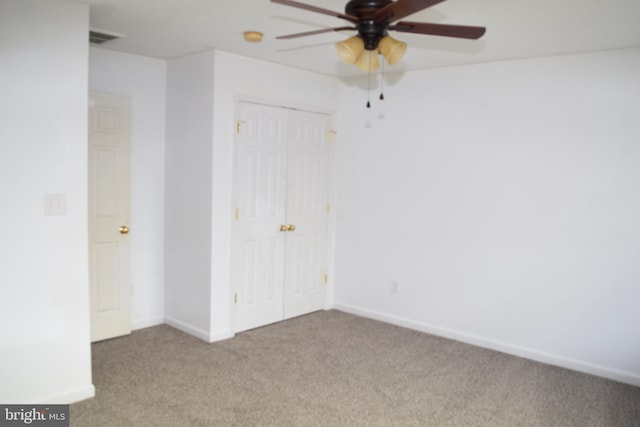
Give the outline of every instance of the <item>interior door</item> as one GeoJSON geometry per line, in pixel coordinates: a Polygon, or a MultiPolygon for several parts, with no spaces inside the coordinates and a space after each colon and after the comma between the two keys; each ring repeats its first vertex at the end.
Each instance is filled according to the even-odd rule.
{"type": "Polygon", "coordinates": [[[237,332],[282,320],[283,305],[284,255],[284,235],[280,229],[286,220],[286,110],[256,104],[240,103],[238,107],[239,131],[236,146],[236,172],[235,189],[236,203],[235,242],[232,253],[235,309],[234,327],[237,332]]]}
{"type": "Polygon", "coordinates": [[[326,238],[328,191],[328,137],[330,116],[323,114],[292,110],[288,115],[287,176],[287,198],[286,221],[295,227],[295,231],[286,233],[284,319],[312,312],[324,308],[325,302],[325,282],[327,249],[326,238]]]}
{"type": "Polygon", "coordinates": [[[236,170],[234,186],[236,205],[232,254],[232,278],[234,293],[234,331],[239,332],[324,308],[325,303],[326,243],[328,176],[328,136],[329,115],[305,112],[276,107],[242,102],[238,104],[238,134],[236,144],[236,170]]]}
{"type": "Polygon", "coordinates": [[[89,199],[89,250],[91,333],[91,341],[98,341],[130,333],[130,243],[128,226],[129,222],[130,114],[130,102],[128,98],[114,95],[91,93],[89,105],[89,159],[88,163],[89,183],[88,195],[89,199]]]}

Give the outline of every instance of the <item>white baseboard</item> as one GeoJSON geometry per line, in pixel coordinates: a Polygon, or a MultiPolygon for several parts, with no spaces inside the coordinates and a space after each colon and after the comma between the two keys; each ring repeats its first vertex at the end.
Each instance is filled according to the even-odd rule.
{"type": "Polygon", "coordinates": [[[198,338],[204,341],[211,343],[231,338],[235,335],[233,332],[225,330],[222,331],[209,333],[209,332],[199,328],[193,326],[181,321],[174,319],[170,317],[165,317],[164,322],[165,323],[175,328],[198,338]]]}
{"type": "Polygon", "coordinates": [[[224,331],[216,332],[213,332],[209,335],[208,342],[211,343],[228,339],[232,338],[236,335],[234,333],[228,330],[224,331]]]}
{"type": "Polygon", "coordinates": [[[150,320],[132,322],[131,327],[132,330],[137,330],[146,328],[163,324],[165,323],[165,319],[163,318],[158,318],[154,319],[148,319],[150,320]]]}
{"type": "Polygon", "coordinates": [[[91,383],[91,385],[84,387],[80,389],[70,391],[41,399],[38,401],[44,404],[70,404],[87,399],[95,397],[95,388],[91,383]]]}
{"type": "Polygon", "coordinates": [[[480,336],[427,324],[358,307],[334,302],[334,309],[341,311],[418,331],[478,346],[525,358],[609,379],[636,386],[640,386],[640,375],[605,366],[598,365],[536,350],[490,339],[480,336]]]}
{"type": "Polygon", "coordinates": [[[195,327],[186,323],[170,317],[165,317],[165,323],[173,327],[186,333],[194,336],[204,341],[209,341],[209,335],[208,331],[195,327]]]}

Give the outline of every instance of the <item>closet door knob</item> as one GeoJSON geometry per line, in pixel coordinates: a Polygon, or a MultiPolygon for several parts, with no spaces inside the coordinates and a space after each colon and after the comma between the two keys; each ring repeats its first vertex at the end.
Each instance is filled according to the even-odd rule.
{"type": "Polygon", "coordinates": [[[122,234],[127,234],[129,233],[129,229],[128,227],[123,225],[124,226],[120,226],[119,231],[122,234]]]}
{"type": "Polygon", "coordinates": [[[287,231],[295,231],[296,229],[295,225],[291,224],[290,223],[287,227],[287,231]]]}
{"type": "Polygon", "coordinates": [[[280,227],[280,231],[283,232],[289,231],[288,230],[288,226],[286,225],[281,225],[280,227]]]}

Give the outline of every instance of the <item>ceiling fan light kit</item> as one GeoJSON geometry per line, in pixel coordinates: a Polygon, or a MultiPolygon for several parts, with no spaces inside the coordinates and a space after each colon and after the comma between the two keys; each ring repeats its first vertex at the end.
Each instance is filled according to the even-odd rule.
{"type": "Polygon", "coordinates": [[[365,45],[363,40],[358,36],[352,36],[352,37],[344,41],[336,43],[336,50],[340,58],[344,63],[349,64],[355,64],[358,58],[362,53],[365,49],[365,45]]]}
{"type": "Polygon", "coordinates": [[[370,50],[365,48],[365,41],[359,36],[354,36],[344,41],[336,43],[336,50],[341,60],[347,64],[354,64],[360,69],[364,71],[374,71],[378,69],[378,66],[372,67],[368,65],[370,61],[377,63],[379,62],[378,58],[371,58],[372,55],[380,53],[389,65],[394,65],[399,62],[404,55],[407,49],[407,44],[397,40],[389,36],[383,36],[376,47],[370,50]]]}
{"type": "Polygon", "coordinates": [[[359,56],[355,64],[357,68],[365,72],[370,72],[377,71],[380,66],[377,50],[364,50],[359,56]]]}
{"type": "Polygon", "coordinates": [[[388,64],[392,66],[396,64],[401,60],[405,53],[408,47],[407,43],[400,41],[395,39],[390,36],[384,36],[380,41],[378,45],[378,49],[385,59],[388,64]]]}

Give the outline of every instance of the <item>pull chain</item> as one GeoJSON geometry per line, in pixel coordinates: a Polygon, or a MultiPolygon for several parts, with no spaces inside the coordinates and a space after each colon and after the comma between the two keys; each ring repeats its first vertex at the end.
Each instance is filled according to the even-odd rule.
{"type": "Polygon", "coordinates": [[[368,76],[368,85],[367,102],[366,106],[367,108],[371,108],[370,100],[371,84],[371,77],[372,71],[371,69],[372,57],[373,56],[369,55],[369,59],[368,76]]]}
{"type": "Polygon", "coordinates": [[[380,82],[381,91],[380,94],[379,98],[381,101],[384,100],[384,96],[383,92],[384,88],[384,65],[385,61],[384,58],[381,62],[380,82]]]}

